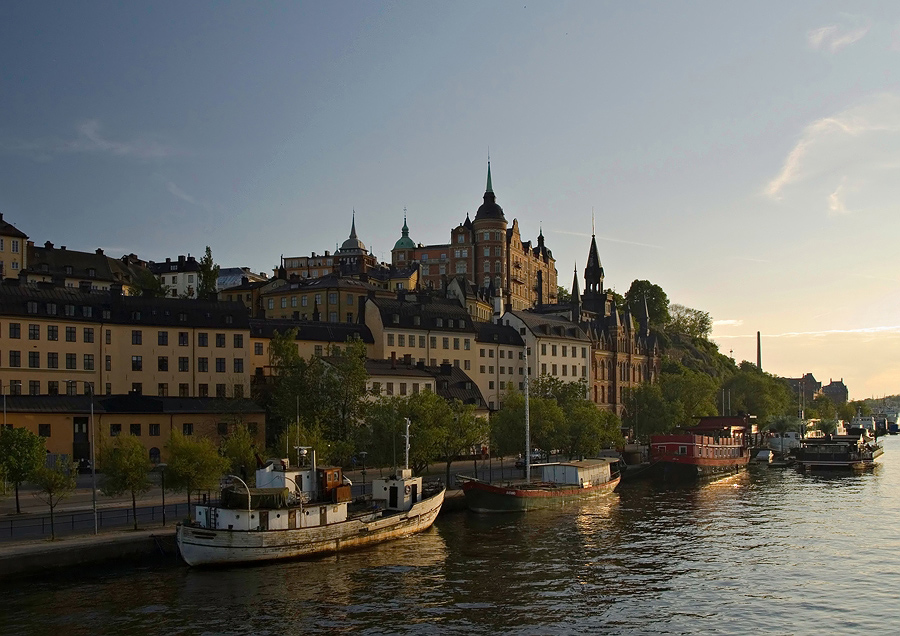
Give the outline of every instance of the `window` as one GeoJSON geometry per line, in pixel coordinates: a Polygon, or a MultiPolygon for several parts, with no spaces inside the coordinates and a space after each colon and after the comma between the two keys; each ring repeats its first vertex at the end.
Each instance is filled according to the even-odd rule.
{"type": "Polygon", "coordinates": [[[551,366],[552,370],[552,375],[555,376],[557,375],[557,366],[556,364],[552,364],[551,366]]]}
{"type": "Polygon", "coordinates": [[[14,339],[20,339],[20,323],[9,323],[9,338],[14,339]]]}
{"type": "Polygon", "coordinates": [[[541,344],[541,355],[546,355],[547,353],[547,348],[546,344],[541,344]]]}
{"type": "Polygon", "coordinates": [[[395,342],[395,335],[391,333],[387,334],[387,345],[390,346],[394,346],[395,342]]]}
{"type": "Polygon", "coordinates": [[[48,325],[47,330],[47,341],[58,341],[58,326],[54,325],[48,325]]]}
{"type": "Polygon", "coordinates": [[[158,386],[158,396],[163,397],[169,396],[168,395],[168,384],[166,383],[159,383],[158,386]]]}
{"type": "Polygon", "coordinates": [[[421,348],[425,348],[425,336],[419,336],[419,347],[421,348]]]}
{"type": "Polygon", "coordinates": [[[274,300],[273,298],[269,298],[267,301],[267,307],[269,310],[273,310],[274,308],[274,300]]]}
{"type": "Polygon", "coordinates": [[[376,395],[380,395],[381,393],[381,383],[373,380],[371,390],[372,394],[376,395]]]}
{"type": "Polygon", "coordinates": [[[107,371],[111,371],[111,356],[106,354],[105,359],[105,370],[107,371]]]}
{"type": "Polygon", "coordinates": [[[106,395],[111,395],[112,393],[112,384],[110,383],[106,383],[105,386],[105,391],[106,395]]]}
{"type": "Polygon", "coordinates": [[[198,334],[197,341],[197,346],[202,347],[208,347],[208,333],[202,332],[198,334]]]}
{"type": "Polygon", "coordinates": [[[178,358],[178,372],[189,372],[189,358],[185,356],[178,358]]]}
{"type": "Polygon", "coordinates": [[[488,350],[488,357],[490,358],[494,358],[495,356],[495,352],[493,349],[489,349],[491,350],[488,350]]]}
{"type": "Polygon", "coordinates": [[[551,345],[551,355],[556,356],[557,356],[557,345],[551,345]]]}
{"type": "Polygon", "coordinates": [[[437,340],[436,336],[430,336],[430,347],[433,348],[437,348],[437,340]]]}
{"type": "Polygon", "coordinates": [[[160,423],[150,423],[148,426],[148,432],[149,436],[160,436],[160,423]]]}
{"type": "Polygon", "coordinates": [[[471,343],[470,339],[466,338],[464,341],[464,350],[470,350],[471,348],[471,343]]]}
{"type": "Polygon", "coordinates": [[[568,349],[566,345],[562,345],[561,349],[562,351],[562,355],[563,357],[567,357],[567,353],[568,349]]]}
{"type": "Polygon", "coordinates": [[[225,341],[225,334],[223,333],[217,333],[215,337],[216,339],[216,347],[219,348],[223,348],[226,346],[225,341]]]}
{"type": "Polygon", "coordinates": [[[335,292],[330,292],[328,295],[328,300],[329,304],[337,304],[338,300],[338,294],[335,292]]]}
{"type": "Polygon", "coordinates": [[[458,338],[454,338],[453,341],[453,349],[455,350],[459,350],[460,348],[460,339],[458,338]]]}
{"type": "Polygon", "coordinates": [[[137,395],[142,395],[142,383],[139,383],[135,382],[137,383],[132,383],[132,385],[131,392],[137,395]]]}
{"type": "Polygon", "coordinates": [[[94,343],[94,329],[90,327],[85,327],[83,330],[83,341],[86,343],[94,343]]]}
{"type": "Polygon", "coordinates": [[[189,340],[188,332],[178,332],[178,346],[188,346],[189,340]]]}
{"type": "Polygon", "coordinates": [[[449,338],[447,337],[443,337],[442,340],[442,348],[445,349],[449,349],[449,338]]]}
{"type": "Polygon", "coordinates": [[[48,395],[59,395],[59,385],[58,381],[48,381],[48,395]]]}
{"type": "Polygon", "coordinates": [[[407,383],[403,382],[399,384],[400,395],[404,397],[407,393],[407,383]]]}
{"type": "MultiPolygon", "coordinates": [[[[105,341],[107,345],[111,345],[111,330],[107,329],[105,333],[105,341]]],[[[110,317],[106,316],[107,320],[110,317]]]]}
{"type": "Polygon", "coordinates": [[[40,352],[36,351],[29,351],[28,354],[28,364],[29,368],[40,368],[40,352]]]}
{"type": "Polygon", "coordinates": [[[55,352],[47,352],[47,368],[52,369],[57,369],[59,364],[59,360],[58,356],[59,354],[55,352]]]}
{"type": "Polygon", "coordinates": [[[130,434],[133,436],[141,436],[141,424],[139,423],[133,423],[131,424],[130,425],[130,434]]]}
{"type": "Polygon", "coordinates": [[[29,380],[29,395],[40,395],[40,380],[29,380]]]}
{"type": "Polygon", "coordinates": [[[51,435],[51,424],[39,424],[39,429],[38,433],[40,437],[45,437],[49,438],[51,435]]]}
{"type": "Polygon", "coordinates": [[[241,358],[234,358],[233,363],[234,373],[243,373],[244,367],[244,360],[241,358]]]}
{"type": "Polygon", "coordinates": [[[40,325],[34,324],[30,324],[28,331],[28,340],[40,340],[40,325]]]}
{"type": "Polygon", "coordinates": [[[142,371],[142,356],[132,356],[131,359],[132,371],[142,371]]]}
{"type": "Polygon", "coordinates": [[[226,385],[224,384],[216,384],[216,397],[219,398],[225,398],[226,396],[226,385]]]}
{"type": "Polygon", "coordinates": [[[397,338],[397,342],[399,347],[405,347],[405,335],[403,334],[398,334],[397,338]]]}
{"type": "Polygon", "coordinates": [[[493,390],[495,387],[495,382],[493,381],[489,381],[489,389],[493,390]]]}
{"type": "MultiPolygon", "coordinates": [[[[38,314],[38,303],[33,301],[27,301],[27,313],[32,314],[38,314]]],[[[17,264],[14,261],[13,265],[17,264]]]]}
{"type": "Polygon", "coordinates": [[[471,360],[466,359],[465,361],[464,359],[464,370],[469,371],[471,366],[470,361],[471,360]]]}
{"type": "Polygon", "coordinates": [[[76,342],[76,328],[73,326],[66,326],[66,342],[76,342]]]}
{"type": "Polygon", "coordinates": [[[338,316],[338,312],[334,311],[330,311],[332,312],[329,312],[329,322],[330,322],[334,323],[339,322],[338,316]]]}
{"type": "Polygon", "coordinates": [[[121,433],[121,423],[114,423],[110,425],[110,437],[118,437],[121,433]]]}
{"type": "Polygon", "coordinates": [[[84,354],[83,359],[83,370],[93,371],[95,367],[94,366],[94,354],[84,354]]]}
{"type": "Polygon", "coordinates": [[[254,343],[254,354],[257,355],[263,355],[264,351],[263,350],[263,343],[259,342],[255,342],[257,343],[254,343]]]}
{"type": "Polygon", "coordinates": [[[208,357],[199,357],[197,363],[198,368],[198,372],[204,373],[208,373],[208,357]]]}
{"type": "Polygon", "coordinates": [[[234,334],[233,338],[234,344],[234,348],[243,348],[243,334],[234,334]]]}
{"type": "Polygon", "coordinates": [[[301,306],[305,307],[308,306],[308,296],[305,296],[305,295],[301,297],[301,306]]]}
{"type": "Polygon", "coordinates": [[[168,331],[158,331],[158,346],[168,346],[168,331]]]}
{"type": "Polygon", "coordinates": [[[182,428],[182,432],[184,436],[189,436],[193,435],[193,423],[183,423],[182,428]]]}
{"type": "Polygon", "coordinates": [[[190,397],[190,393],[189,384],[185,383],[179,383],[179,397],[190,397]]]}
{"type": "Polygon", "coordinates": [[[208,384],[199,384],[198,387],[198,396],[201,397],[208,397],[209,395],[209,389],[208,384]]]}
{"type": "Polygon", "coordinates": [[[226,362],[225,358],[217,358],[215,363],[216,367],[216,372],[220,373],[224,373],[226,370],[226,362]]]}
{"type": "Polygon", "coordinates": [[[158,371],[167,372],[168,370],[168,357],[164,356],[158,356],[158,371]]]}
{"type": "Polygon", "coordinates": [[[393,382],[387,382],[386,385],[386,394],[389,395],[393,395],[394,393],[394,387],[393,382]]]}
{"type": "Polygon", "coordinates": [[[282,308],[286,308],[287,306],[287,297],[282,297],[280,300],[280,307],[282,308]]]}
{"type": "Polygon", "coordinates": [[[77,368],[77,354],[73,353],[66,353],[66,369],[72,370],[77,368]]]}
{"type": "Polygon", "coordinates": [[[132,330],[132,345],[142,345],[142,330],[132,330]]]}
{"type": "Polygon", "coordinates": [[[319,357],[323,357],[323,346],[321,345],[315,345],[314,350],[314,354],[319,357]]]}

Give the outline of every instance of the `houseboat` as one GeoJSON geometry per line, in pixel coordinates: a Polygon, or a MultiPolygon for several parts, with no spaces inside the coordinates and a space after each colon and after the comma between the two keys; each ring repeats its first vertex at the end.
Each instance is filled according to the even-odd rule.
{"type": "Polygon", "coordinates": [[[700,418],[700,422],[695,426],[669,434],[651,436],[650,443],[651,460],[656,468],[656,473],[666,478],[703,478],[731,472],[736,472],[746,467],[750,459],[749,440],[747,433],[748,421],[746,417],[717,416],[700,418]]]}
{"type": "Polygon", "coordinates": [[[441,486],[433,492],[424,491],[422,477],[414,477],[408,468],[400,469],[388,478],[373,480],[372,501],[355,508],[351,501],[349,481],[344,478],[339,467],[316,467],[314,454],[308,467],[290,466],[287,460],[269,460],[256,471],[256,488],[250,488],[237,477],[231,477],[241,485],[223,488],[219,504],[196,506],[192,521],[177,525],[176,540],[181,555],[190,566],[245,563],[295,558],[350,549],[380,542],[425,530],[432,525],[443,503],[445,490],[441,486]]]}
{"type": "Polygon", "coordinates": [[[608,494],[614,491],[620,481],[618,458],[603,457],[576,461],[547,463],[535,466],[541,473],[541,480],[493,484],[472,477],[457,475],[457,481],[462,487],[468,508],[475,512],[487,513],[508,512],[522,512],[534,509],[550,507],[569,500],[608,494]]]}
{"type": "Polygon", "coordinates": [[[874,465],[876,461],[883,453],[883,446],[866,435],[847,435],[845,436],[827,436],[823,438],[808,438],[803,440],[800,447],[794,453],[798,464],[805,469],[863,469],[874,465]]]}

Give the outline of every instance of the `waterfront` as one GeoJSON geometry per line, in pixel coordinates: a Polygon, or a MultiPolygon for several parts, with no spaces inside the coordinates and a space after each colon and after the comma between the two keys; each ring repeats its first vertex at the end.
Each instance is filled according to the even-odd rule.
{"type": "Polygon", "coordinates": [[[432,531],[358,552],[309,561],[222,570],[192,570],[182,566],[94,569],[77,576],[56,574],[1,588],[4,600],[3,634],[294,634],[309,633],[424,634],[671,633],[888,634],[900,630],[895,604],[900,568],[900,495],[900,438],[887,438],[881,465],[868,472],[803,475],[795,471],[758,467],[727,479],[700,485],[666,486],[643,483],[629,484],[611,497],[523,515],[480,516],[462,512],[440,518],[432,531]]]}

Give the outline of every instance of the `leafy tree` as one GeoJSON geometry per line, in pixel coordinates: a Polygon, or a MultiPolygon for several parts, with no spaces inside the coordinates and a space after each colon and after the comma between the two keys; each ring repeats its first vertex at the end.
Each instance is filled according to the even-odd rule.
{"type": "Polygon", "coordinates": [[[652,434],[666,433],[673,429],[676,418],[676,410],[666,399],[659,384],[644,383],[637,387],[625,389],[623,399],[625,410],[623,420],[624,424],[632,429],[635,438],[643,442],[647,442],[652,434]]]}
{"type": "Polygon", "coordinates": [[[362,411],[365,404],[366,386],[368,375],[365,368],[366,344],[355,334],[342,348],[332,347],[330,359],[331,372],[326,375],[324,386],[327,400],[326,404],[331,406],[328,420],[333,428],[329,431],[334,440],[345,440],[349,438],[353,429],[361,419],[362,411]]]}
{"type": "Polygon", "coordinates": [[[557,304],[566,304],[572,302],[572,296],[570,292],[565,288],[561,286],[557,286],[557,304]]]}
{"type": "Polygon", "coordinates": [[[450,419],[442,419],[441,425],[435,432],[435,446],[440,456],[444,459],[446,467],[446,483],[450,484],[450,469],[453,460],[473,447],[480,446],[489,439],[489,429],[486,419],[479,417],[475,417],[475,405],[466,405],[457,399],[450,403],[445,402],[450,412],[450,419]]]}
{"type": "Polygon", "coordinates": [[[659,383],[663,396],[670,406],[670,414],[676,427],[688,427],[694,425],[697,417],[717,414],[716,397],[718,386],[714,379],[703,373],[691,370],[676,362],[668,361],[664,366],[660,375],[659,383]]]}
{"type": "Polygon", "coordinates": [[[134,529],[138,530],[136,498],[138,494],[142,494],[148,491],[153,485],[149,475],[152,466],[144,447],[137,437],[120,435],[115,440],[112,446],[103,448],[101,454],[101,461],[103,476],[101,490],[105,495],[115,497],[127,492],[131,495],[134,529]]]}
{"type": "MultiPolygon", "coordinates": [[[[565,416],[563,409],[558,405],[554,397],[530,396],[529,405],[530,440],[532,447],[538,447],[547,450],[562,447],[566,441],[564,428],[565,416]]],[[[524,447],[525,403],[524,395],[511,389],[504,398],[502,409],[493,414],[492,421],[495,439],[500,440],[500,448],[518,448],[520,452],[531,452],[524,447]]]]}
{"type": "Polygon", "coordinates": [[[134,284],[137,294],[146,297],[160,298],[169,296],[171,288],[163,283],[159,278],[144,268],[135,268],[137,272],[134,284]]]}
{"type": "Polygon", "coordinates": [[[601,449],[613,447],[623,442],[619,418],[615,414],[608,411],[601,411],[585,399],[584,401],[575,405],[566,413],[565,428],[565,440],[562,447],[569,458],[589,456],[596,456],[601,449]]]}
{"type": "Polygon", "coordinates": [[[185,491],[189,502],[192,492],[217,488],[220,479],[229,467],[228,459],[219,455],[212,441],[206,438],[196,438],[192,436],[184,436],[176,431],[167,444],[169,459],[166,470],[167,480],[172,491],[185,491]]]}
{"type": "Polygon", "coordinates": [[[639,317],[643,315],[645,298],[649,315],[649,321],[652,326],[663,327],[669,323],[669,300],[662,288],[645,280],[634,280],[624,298],[626,305],[629,309],[633,317],[639,317]]]}
{"type": "Polygon", "coordinates": [[[711,333],[712,327],[712,320],[708,312],[690,308],[679,304],[669,304],[669,322],[665,325],[668,332],[675,332],[684,334],[694,338],[707,339],[711,333]]]}
{"type": "Polygon", "coordinates": [[[50,507],[51,539],[55,541],[55,520],[54,511],[59,502],[73,493],[76,487],[76,474],[74,464],[66,465],[58,461],[55,467],[49,467],[42,465],[31,473],[31,480],[38,488],[35,496],[50,507]]]}
{"type": "Polygon", "coordinates": [[[17,514],[21,514],[19,495],[19,488],[22,483],[30,480],[33,474],[45,464],[46,459],[45,440],[24,428],[0,428],[0,461],[5,471],[7,478],[14,484],[17,514]]]}
{"type": "Polygon", "coordinates": [[[824,418],[819,420],[816,424],[815,428],[820,431],[826,436],[833,435],[837,429],[838,420],[831,418],[824,418]]]}
{"type": "Polygon", "coordinates": [[[215,296],[217,292],[217,280],[219,275],[220,267],[214,261],[212,255],[211,248],[206,246],[204,255],[198,262],[199,266],[198,279],[198,298],[205,299],[215,296]]]}
{"type": "Polygon", "coordinates": [[[801,427],[801,422],[796,416],[786,415],[778,415],[769,417],[769,430],[774,430],[782,439],[780,451],[784,452],[783,439],[784,434],[790,431],[799,431],[801,427]]]}
{"type": "Polygon", "coordinates": [[[814,418],[820,418],[833,419],[837,417],[838,412],[832,400],[827,395],[815,395],[813,402],[807,409],[806,416],[814,418]]]}
{"type": "Polygon", "coordinates": [[[873,411],[870,405],[864,400],[853,400],[842,405],[838,410],[838,414],[840,418],[849,422],[857,415],[867,416],[873,414],[873,411]]]}
{"type": "Polygon", "coordinates": [[[760,370],[752,363],[743,361],[734,375],[723,384],[724,388],[731,391],[731,398],[732,410],[756,415],[760,421],[767,421],[771,416],[789,414],[795,411],[795,402],[793,394],[786,382],[760,370]]]}
{"type": "Polygon", "coordinates": [[[231,428],[231,432],[223,439],[220,445],[220,452],[229,462],[228,470],[232,474],[239,475],[251,486],[255,484],[255,471],[257,451],[256,440],[251,434],[247,426],[242,424],[236,424],[231,428]]]}

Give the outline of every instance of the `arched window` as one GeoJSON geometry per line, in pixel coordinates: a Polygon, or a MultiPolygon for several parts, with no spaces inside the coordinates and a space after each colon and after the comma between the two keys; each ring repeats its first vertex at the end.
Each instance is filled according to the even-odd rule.
{"type": "Polygon", "coordinates": [[[156,447],[152,447],[149,451],[149,458],[151,463],[155,465],[160,463],[160,450],[156,447]]]}

